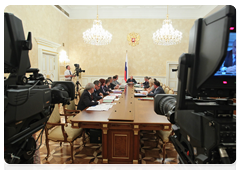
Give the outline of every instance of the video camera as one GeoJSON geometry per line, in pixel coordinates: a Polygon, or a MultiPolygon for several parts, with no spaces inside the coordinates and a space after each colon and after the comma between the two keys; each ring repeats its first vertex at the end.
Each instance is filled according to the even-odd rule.
{"type": "Polygon", "coordinates": [[[175,134],[169,137],[179,155],[179,161],[186,164],[191,163],[209,164],[234,163],[236,159],[236,116],[233,114],[236,109],[236,105],[233,101],[236,96],[236,9],[232,6],[227,6],[206,18],[197,19],[190,31],[189,46],[188,53],[184,53],[179,57],[178,74],[178,88],[177,95],[161,94],[155,96],[154,101],[154,109],[157,114],[167,116],[168,120],[173,124],[172,128],[175,134]]]}
{"type": "Polygon", "coordinates": [[[70,104],[70,101],[74,99],[75,90],[73,82],[56,81],[51,84],[40,74],[38,69],[30,68],[31,66],[29,58],[28,51],[32,49],[31,33],[29,31],[27,41],[25,38],[22,23],[22,21],[11,13],[4,13],[4,73],[10,73],[7,79],[4,80],[4,158],[7,163],[32,163],[34,154],[36,149],[36,142],[32,135],[42,129],[41,134],[54,108],[55,104],[62,103],[63,105],[70,104]],[[24,75],[27,73],[34,73],[28,78],[24,75]]]}
{"type": "Polygon", "coordinates": [[[84,70],[82,70],[79,65],[80,64],[74,64],[75,68],[75,72],[76,76],[79,76],[79,73],[84,72],[86,71],[84,70]]]}

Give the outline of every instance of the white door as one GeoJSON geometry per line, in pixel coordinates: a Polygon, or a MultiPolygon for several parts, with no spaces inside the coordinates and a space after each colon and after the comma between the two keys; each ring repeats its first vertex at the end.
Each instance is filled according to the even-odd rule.
{"type": "Polygon", "coordinates": [[[55,55],[50,54],[46,53],[43,53],[42,58],[42,70],[39,71],[44,75],[45,75],[46,78],[50,78],[53,81],[57,81],[58,79],[58,70],[56,64],[56,60],[57,56],[55,55]]]}
{"type": "Polygon", "coordinates": [[[178,83],[178,81],[177,74],[179,72],[175,71],[173,73],[172,69],[177,69],[178,65],[178,63],[176,62],[168,62],[167,65],[167,85],[172,89],[175,91],[177,91],[178,83]]]}

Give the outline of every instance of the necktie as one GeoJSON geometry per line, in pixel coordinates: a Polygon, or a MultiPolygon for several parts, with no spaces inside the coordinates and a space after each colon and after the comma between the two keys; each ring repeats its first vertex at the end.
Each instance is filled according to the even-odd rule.
{"type": "MultiPolygon", "coordinates": [[[[71,71],[69,69],[69,73],[71,76],[71,71]]],[[[73,78],[71,77],[70,77],[71,79],[73,78]]]]}
{"type": "Polygon", "coordinates": [[[92,94],[90,95],[92,100],[93,100],[93,95],[92,94]]]}
{"type": "Polygon", "coordinates": [[[233,64],[234,65],[238,66],[238,57],[236,55],[234,58],[235,60],[233,64]]]}

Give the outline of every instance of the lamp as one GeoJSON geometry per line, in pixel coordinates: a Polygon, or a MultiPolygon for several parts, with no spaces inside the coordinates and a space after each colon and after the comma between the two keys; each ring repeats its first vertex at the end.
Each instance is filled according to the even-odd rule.
{"type": "Polygon", "coordinates": [[[69,60],[67,54],[66,55],[66,51],[63,50],[60,52],[59,59],[60,63],[64,63],[64,65],[69,62],[71,61],[69,60]]]}
{"type": "Polygon", "coordinates": [[[179,30],[174,30],[173,25],[172,27],[172,22],[169,18],[168,20],[168,5],[167,7],[167,19],[164,19],[162,28],[158,29],[154,34],[153,32],[153,36],[152,38],[155,44],[160,45],[174,45],[180,43],[182,38],[182,32],[178,31],[179,30]]]}
{"type": "Polygon", "coordinates": [[[93,45],[106,45],[110,43],[112,39],[112,34],[108,32],[109,31],[103,29],[101,20],[98,20],[98,6],[97,8],[97,20],[94,20],[92,28],[87,30],[84,32],[83,33],[83,39],[85,43],[93,45]]]}

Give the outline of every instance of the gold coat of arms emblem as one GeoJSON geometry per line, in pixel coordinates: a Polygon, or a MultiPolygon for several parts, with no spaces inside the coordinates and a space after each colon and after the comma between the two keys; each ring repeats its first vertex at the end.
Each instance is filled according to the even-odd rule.
{"type": "Polygon", "coordinates": [[[138,45],[139,44],[140,36],[138,33],[131,32],[133,33],[129,33],[127,36],[127,38],[129,45],[134,46],[138,45]]]}

